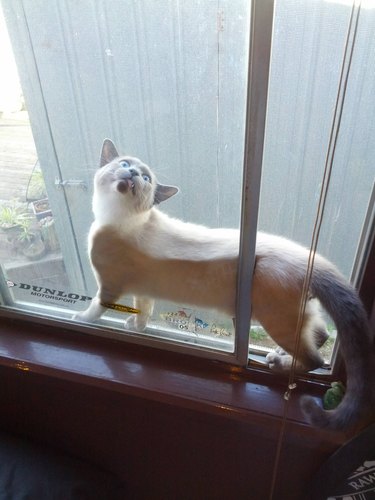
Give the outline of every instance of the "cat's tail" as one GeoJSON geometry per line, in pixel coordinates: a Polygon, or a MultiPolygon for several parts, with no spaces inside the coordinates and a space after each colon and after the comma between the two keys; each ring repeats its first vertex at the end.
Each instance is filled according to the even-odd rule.
{"type": "Polygon", "coordinates": [[[375,349],[374,340],[366,312],[354,288],[346,282],[334,267],[324,260],[319,260],[313,272],[311,284],[311,291],[318,299],[336,324],[341,351],[345,364],[347,377],[345,394],[342,401],[336,409],[327,411],[313,398],[305,395],[300,403],[307,418],[315,425],[331,429],[343,429],[362,423],[368,423],[375,420],[375,349]]]}

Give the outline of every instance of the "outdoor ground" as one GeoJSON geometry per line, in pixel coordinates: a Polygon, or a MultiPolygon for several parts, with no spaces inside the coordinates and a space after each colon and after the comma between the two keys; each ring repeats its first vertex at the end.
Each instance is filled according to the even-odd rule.
{"type": "Polygon", "coordinates": [[[26,111],[22,111],[11,113],[4,113],[0,112],[0,171],[1,175],[0,192],[0,203],[2,204],[5,200],[20,199],[20,201],[26,201],[26,192],[29,180],[37,160],[37,156],[31,130],[28,119],[28,115],[26,111]]]}

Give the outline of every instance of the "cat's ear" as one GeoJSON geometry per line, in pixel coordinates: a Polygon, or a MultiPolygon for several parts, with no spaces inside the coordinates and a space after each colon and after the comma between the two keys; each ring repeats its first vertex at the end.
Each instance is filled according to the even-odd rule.
{"type": "Polygon", "coordinates": [[[102,146],[100,160],[100,168],[109,163],[114,159],[118,157],[119,157],[119,155],[115,146],[111,140],[109,139],[105,139],[102,146]]]}
{"type": "Polygon", "coordinates": [[[158,204],[168,199],[178,193],[179,189],[177,187],[160,184],[158,183],[156,187],[154,199],[154,204],[158,204]]]}

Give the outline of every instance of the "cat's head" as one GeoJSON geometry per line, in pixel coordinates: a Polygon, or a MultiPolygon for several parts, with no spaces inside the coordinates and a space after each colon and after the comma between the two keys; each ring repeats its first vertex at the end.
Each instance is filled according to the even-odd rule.
{"type": "Polygon", "coordinates": [[[95,195],[104,198],[109,197],[114,198],[124,206],[130,212],[143,212],[149,210],[154,205],[166,200],[178,192],[178,187],[160,184],[153,173],[147,165],[137,158],[128,156],[120,156],[111,140],[105,139],[103,143],[100,160],[100,167],[95,176],[94,184],[95,188],[95,195]]]}

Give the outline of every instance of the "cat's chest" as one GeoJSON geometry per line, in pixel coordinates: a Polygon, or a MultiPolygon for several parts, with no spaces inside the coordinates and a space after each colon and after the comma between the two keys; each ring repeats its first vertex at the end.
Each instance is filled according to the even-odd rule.
{"type": "Polygon", "coordinates": [[[121,274],[133,274],[149,264],[149,259],[144,254],[137,243],[137,238],[128,238],[123,234],[110,226],[94,227],[90,235],[90,240],[89,249],[91,261],[96,268],[100,268],[106,272],[111,272],[121,274]]]}

